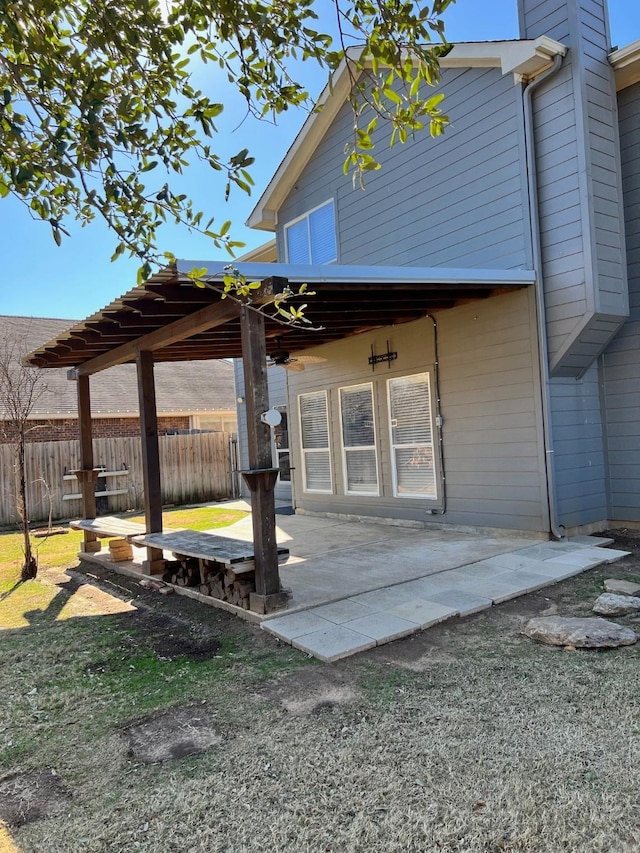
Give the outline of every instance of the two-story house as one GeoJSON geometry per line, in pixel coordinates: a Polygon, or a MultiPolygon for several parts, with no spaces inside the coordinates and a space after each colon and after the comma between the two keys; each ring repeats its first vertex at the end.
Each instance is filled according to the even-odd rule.
{"type": "Polygon", "coordinates": [[[640,150],[640,42],[612,50],[605,0],[519,0],[520,41],[457,44],[442,62],[441,88],[451,123],[442,137],[417,136],[404,145],[376,147],[382,169],[368,176],[365,192],[342,175],[343,147],[352,123],[347,73],[340,69],[321,98],[323,109],[310,115],[251,215],[249,225],[275,234],[282,275],[305,277],[303,265],[328,265],[309,282],[336,281],[344,290],[344,310],[358,316],[348,335],[308,349],[310,338],[286,332],[272,346],[296,353],[296,345],[325,360],[287,373],[289,429],[295,502],[298,511],[343,514],[409,523],[470,525],[562,535],[566,531],[640,522],[640,150]],[[366,286],[367,272],[393,296],[379,305],[366,286]]]}

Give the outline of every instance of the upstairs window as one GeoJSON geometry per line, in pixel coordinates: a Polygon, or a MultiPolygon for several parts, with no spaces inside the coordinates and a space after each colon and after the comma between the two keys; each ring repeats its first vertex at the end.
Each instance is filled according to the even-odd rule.
{"type": "Polygon", "coordinates": [[[335,214],[333,201],[329,201],[290,223],[285,226],[285,234],[287,254],[287,261],[292,264],[327,264],[337,261],[337,249],[335,227],[335,214]]]}

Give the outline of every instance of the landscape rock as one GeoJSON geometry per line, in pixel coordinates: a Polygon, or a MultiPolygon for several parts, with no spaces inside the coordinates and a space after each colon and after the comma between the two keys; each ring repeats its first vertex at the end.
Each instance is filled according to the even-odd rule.
{"type": "Polygon", "coordinates": [[[628,615],[632,613],[640,612],[640,597],[636,597],[628,595],[618,595],[610,593],[604,593],[599,596],[593,607],[593,612],[601,615],[616,616],[628,615]]]}
{"type": "Polygon", "coordinates": [[[618,579],[606,579],[604,582],[604,588],[606,592],[620,595],[633,596],[640,596],[640,584],[618,579]]]}
{"type": "Polygon", "coordinates": [[[527,624],[524,630],[524,634],[532,639],[551,645],[564,646],[573,646],[577,648],[613,648],[624,645],[632,645],[638,640],[635,631],[598,617],[576,618],[568,618],[555,616],[532,618],[527,624]]]}

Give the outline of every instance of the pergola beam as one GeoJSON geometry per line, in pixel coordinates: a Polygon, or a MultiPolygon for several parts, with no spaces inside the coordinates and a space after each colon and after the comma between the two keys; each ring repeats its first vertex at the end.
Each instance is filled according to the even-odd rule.
{"type": "MultiPolygon", "coordinates": [[[[233,297],[213,303],[191,314],[157,329],[115,349],[87,361],[78,366],[78,375],[90,375],[116,365],[134,360],[140,351],[152,352],[168,347],[172,344],[222,325],[239,316],[240,305],[233,297]]],[[[271,301],[284,286],[284,279],[274,278],[263,281],[260,291],[256,291],[251,304],[257,306],[271,301]]]]}

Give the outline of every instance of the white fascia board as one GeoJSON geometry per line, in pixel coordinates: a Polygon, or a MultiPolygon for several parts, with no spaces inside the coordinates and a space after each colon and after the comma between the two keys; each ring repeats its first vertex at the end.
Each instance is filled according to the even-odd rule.
{"type": "MultiPolygon", "coordinates": [[[[277,225],[277,211],[293,188],[299,176],[345,102],[360,72],[352,61],[358,57],[360,49],[350,49],[347,56],[334,73],[330,82],[322,92],[316,104],[246,222],[247,227],[274,232],[277,225]]],[[[504,74],[513,73],[516,83],[533,78],[550,66],[555,55],[566,55],[567,47],[545,35],[536,39],[454,44],[448,54],[439,60],[440,68],[498,67],[504,74]]]]}
{"type": "Polygon", "coordinates": [[[614,51],[609,55],[609,61],[613,68],[615,73],[616,89],[619,91],[632,85],[640,80],[640,40],[637,40],[629,45],[614,51]]]}
{"type": "Polygon", "coordinates": [[[535,39],[455,44],[450,53],[440,61],[441,67],[499,67],[503,75],[512,73],[516,83],[533,78],[549,67],[556,55],[566,56],[567,46],[546,36],[541,36],[535,39]]]}
{"type": "Polygon", "coordinates": [[[247,251],[237,258],[237,262],[275,262],[277,259],[277,247],[275,238],[264,243],[253,249],[247,251]]]}
{"type": "MultiPolygon", "coordinates": [[[[325,283],[386,285],[401,284],[478,284],[502,286],[534,284],[535,272],[528,270],[511,270],[444,268],[430,268],[399,266],[337,265],[312,265],[274,263],[236,263],[233,267],[249,281],[266,279],[274,276],[283,277],[293,284],[307,284],[311,285],[325,283]]],[[[178,272],[186,273],[195,268],[206,269],[205,277],[222,280],[225,274],[222,262],[179,260],[177,264],[178,272]]]]}

